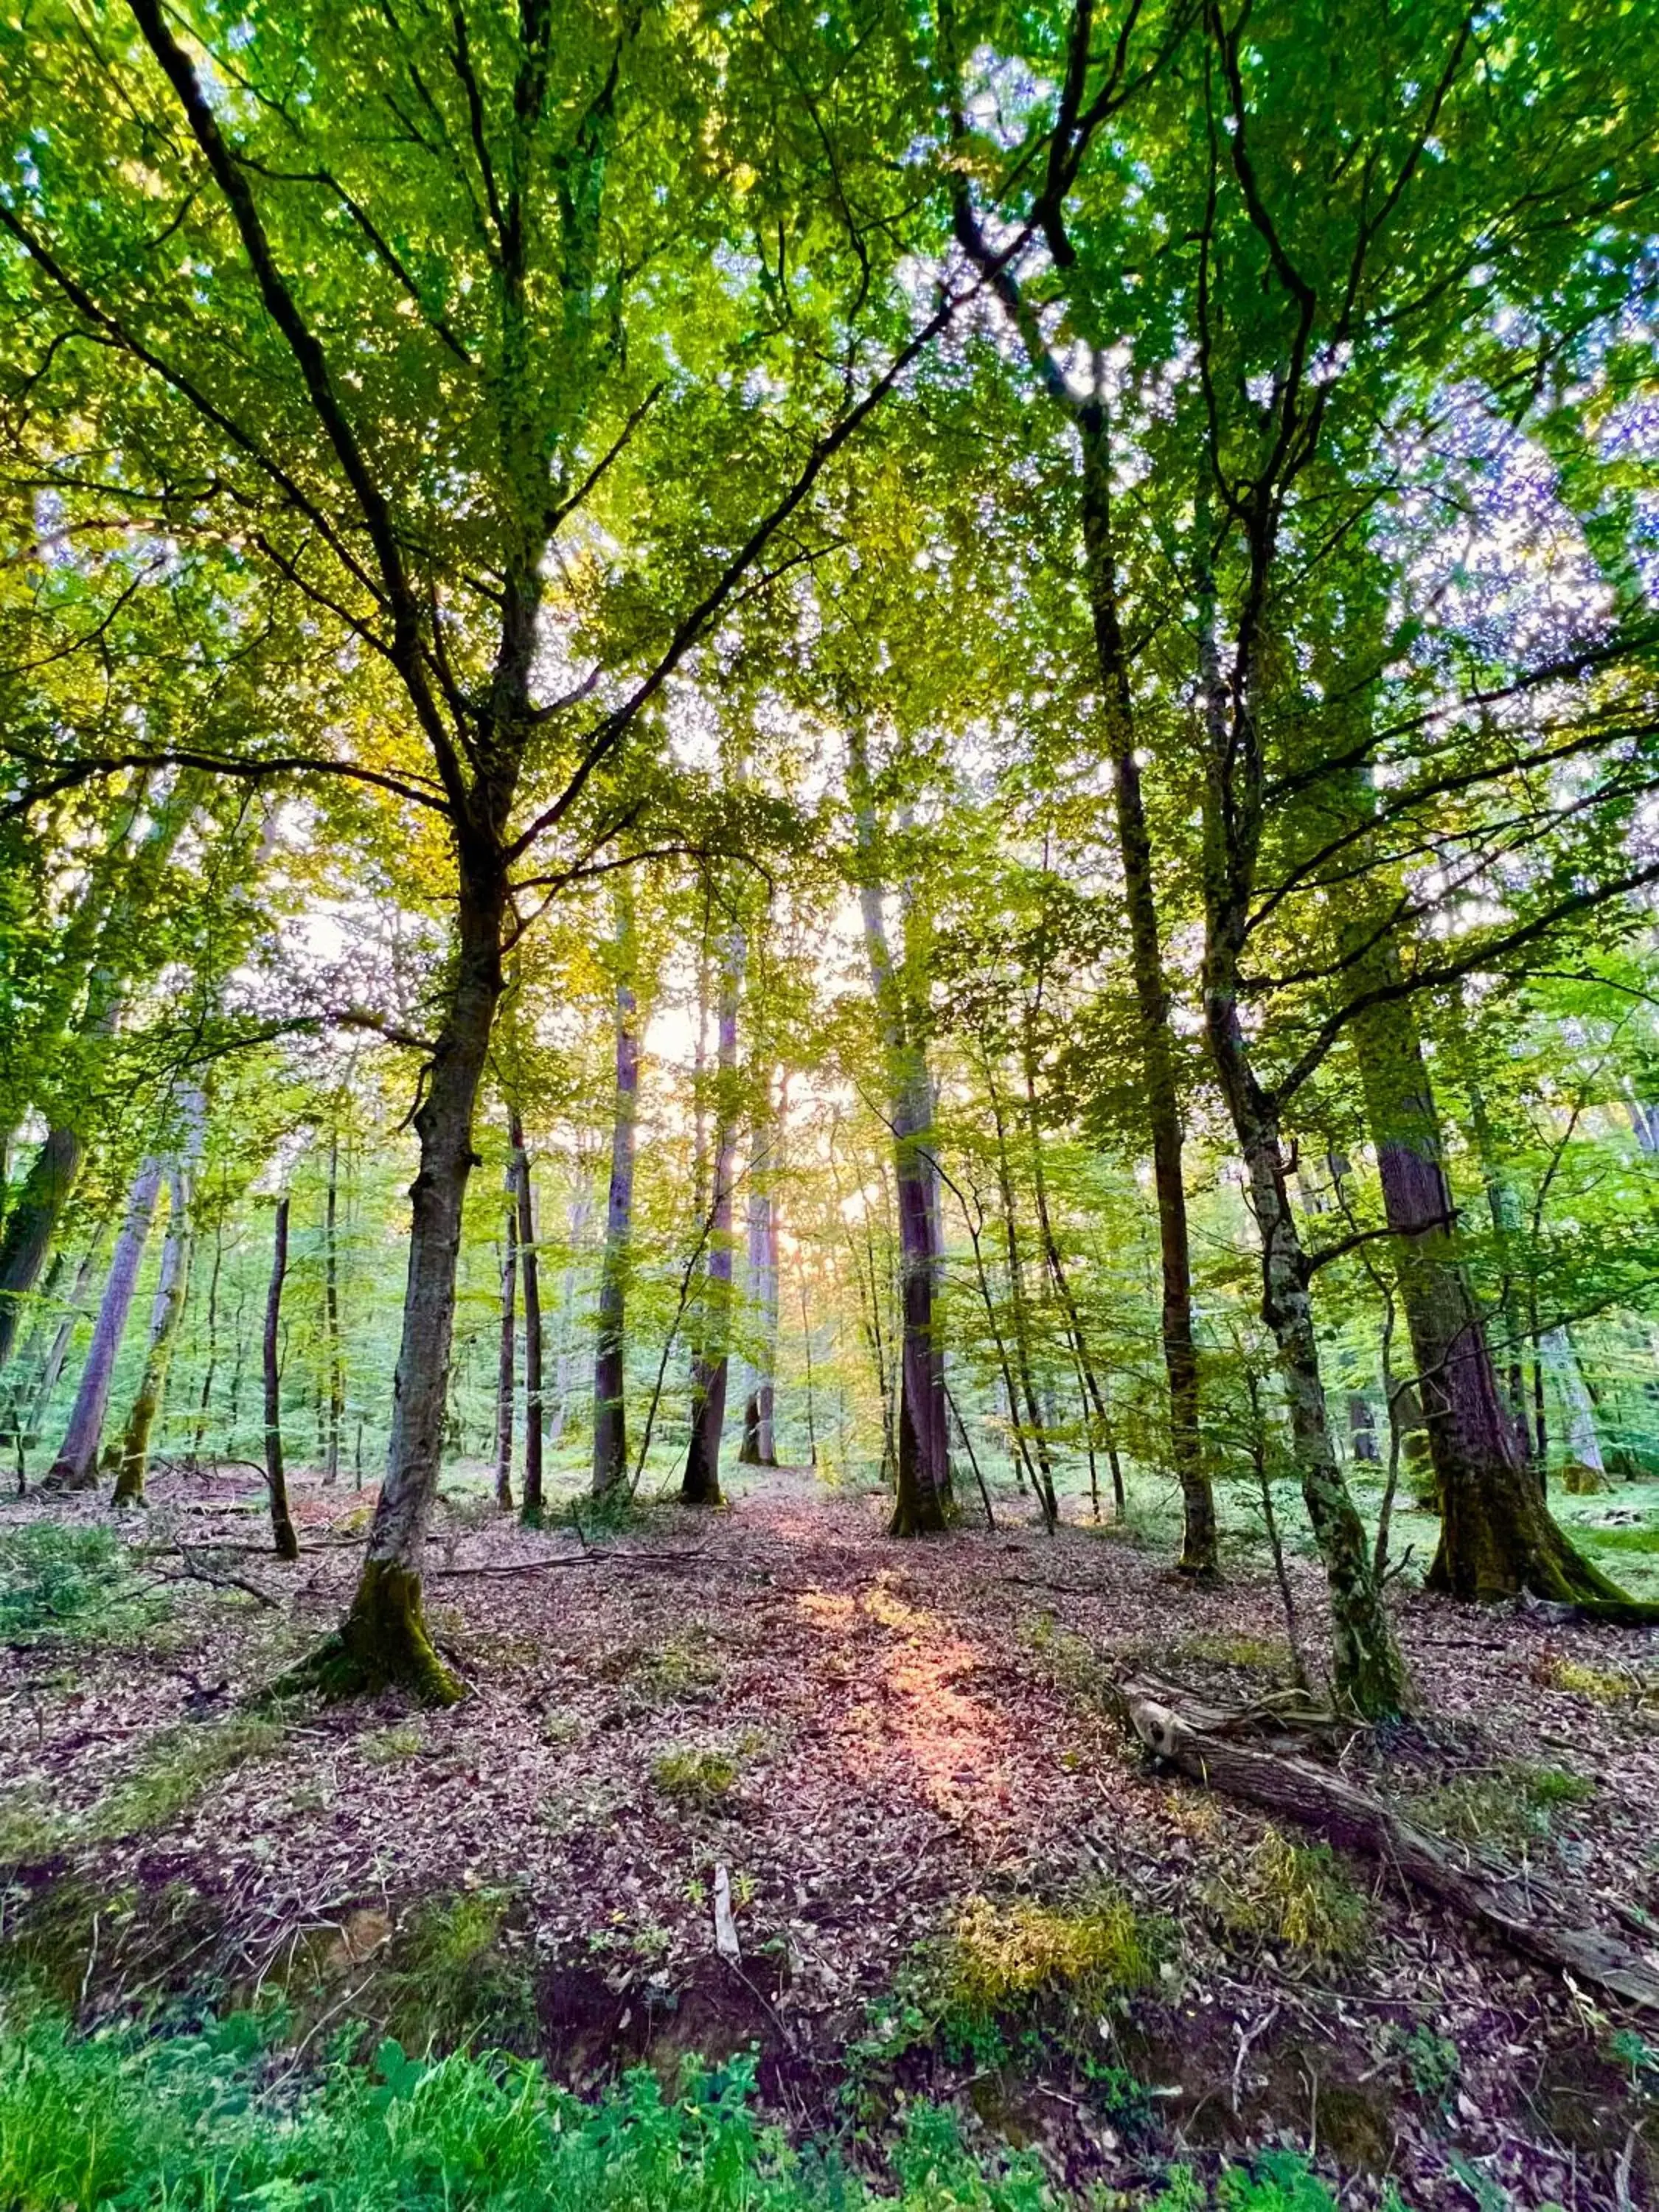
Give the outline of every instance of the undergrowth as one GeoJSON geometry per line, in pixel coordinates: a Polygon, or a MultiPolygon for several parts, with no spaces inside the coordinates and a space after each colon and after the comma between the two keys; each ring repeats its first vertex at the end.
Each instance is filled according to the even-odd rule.
{"type": "Polygon", "coordinates": [[[589,2106],[553,2086],[535,2063],[458,2054],[427,2064],[388,2040],[367,2068],[335,2058],[315,2086],[296,2090],[262,2043],[259,2025],[243,2014],[194,2036],[143,2043],[111,2034],[80,2040],[50,2019],[0,2032],[0,2202],[12,2212],[226,2211],[230,2206],[292,2212],[857,2212],[881,2202],[918,2212],[1039,2212],[1054,2203],[1034,2162],[1018,2156],[982,2165],[967,2154],[951,2116],[928,2108],[915,2114],[894,2154],[898,2198],[876,2197],[830,2153],[796,2153],[754,2112],[752,2061],[688,2077],[676,2092],[641,2070],[605,2101],[589,2106]]]}
{"type": "Polygon", "coordinates": [[[1548,1835],[1553,1811],[1563,1806],[1583,1802],[1594,1796],[1595,1784],[1563,1770],[1510,1764],[1480,1772],[1456,1776],[1437,1787],[1418,1793],[1407,1802],[1412,1817],[1424,1826],[1459,1842],[1515,1850],[1548,1835]]]}
{"type": "Polygon", "coordinates": [[[1256,1844],[1228,1874],[1215,1876],[1205,1887],[1205,1899],[1229,1935],[1240,1940],[1271,1942],[1315,1960],[1328,1960],[1352,1955],[1363,1942],[1370,1919],[1366,1898],[1353,1887],[1328,1845],[1297,1844],[1269,1823],[1256,1844]]]}
{"type": "Polygon", "coordinates": [[[46,1520],[21,1524],[0,1535],[0,1643],[18,1645],[122,1643],[153,1624],[167,1610],[161,1593],[146,1589],[134,1573],[126,1547],[112,1532],[99,1525],[78,1528],[46,1520]]]}
{"type": "Polygon", "coordinates": [[[285,1732],[280,1723],[264,1715],[235,1714],[210,1727],[187,1723],[159,1735],[148,1745],[140,1767],[94,1808],[87,1824],[89,1834],[99,1840],[112,1840],[171,1825],[214,1781],[252,1759],[269,1756],[282,1747],[285,1732]]]}
{"type": "MultiPolygon", "coordinates": [[[[795,2148],[755,2111],[752,2058],[704,2072],[693,2061],[674,2087],[641,2069],[600,2102],[586,2104],[550,2082],[538,2064],[491,2053],[422,2062],[388,2039],[367,2065],[343,2055],[349,2028],[315,2076],[300,2082],[276,2042],[283,2016],[233,2014],[192,2034],[146,2039],[112,2031],[80,2039],[56,2017],[0,2015],[0,2204],[14,2212],[1060,2212],[1063,2203],[1029,2153],[970,2153],[952,2112],[927,2100],[911,2106],[889,2148],[888,2171],[872,2183],[823,2144],[795,2148]]],[[[1329,2212],[1335,2200],[1298,2155],[1270,2150],[1224,2170],[1212,2187],[1184,2165],[1130,2193],[1097,2190],[1097,2212],[1329,2212]]]]}

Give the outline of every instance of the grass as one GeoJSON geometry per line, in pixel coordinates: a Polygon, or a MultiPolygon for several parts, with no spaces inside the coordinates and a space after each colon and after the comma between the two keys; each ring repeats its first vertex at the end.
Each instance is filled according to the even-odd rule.
{"type": "Polygon", "coordinates": [[[665,1795],[685,1805],[714,1805],[731,1791],[738,1778],[738,1761],[732,1753],[707,1749],[682,1748],[664,1753],[653,1762],[652,1773],[655,1785],[665,1795]]]}
{"type": "Polygon", "coordinates": [[[1413,1796],[1407,1805],[1413,1820],[1455,1841],[1516,1850],[1549,1834],[1553,1810],[1563,1806],[1584,1802],[1595,1796],[1595,1784],[1561,1769],[1511,1765],[1455,1777],[1441,1785],[1413,1796]]]}
{"type": "Polygon", "coordinates": [[[1155,1941],[1127,1899],[1104,1890],[1071,1909],[1022,1898],[1000,1905],[981,1896],[968,1900],[948,1943],[945,1986],[951,2002],[967,2010],[995,2015],[1014,2010],[1037,1996],[1082,1987],[1099,1995],[1130,1995],[1148,1987],[1156,1977],[1155,1941]]]}
{"type": "Polygon", "coordinates": [[[0,2202],[12,2212],[59,2212],[62,2207],[213,2212],[234,2204],[276,2212],[862,2212],[879,2201],[913,2212],[1038,2212],[1054,2203],[1031,2160],[971,2159],[950,2116],[928,2108],[915,2118],[894,2154],[898,2197],[877,2199],[830,2155],[797,2154],[753,2112],[750,2063],[687,2078],[675,2093],[640,2072],[605,2102],[586,2106],[550,2084],[537,2064],[459,2053],[425,2064],[388,2040],[368,2067],[335,2060],[317,2085],[295,2094],[262,2046],[260,2025],[241,2016],[195,2036],[143,2043],[112,2035],[79,2040],[50,2019],[0,2033],[0,2202]]]}
{"type": "Polygon", "coordinates": [[[515,1954],[507,1924],[513,1902],[512,1892],[498,1888],[473,1890],[429,1900],[418,1910],[384,1973],[377,1978],[378,2008],[392,2035],[405,2047],[423,2052],[465,2047],[483,2038],[520,2045],[534,2035],[534,2000],[528,1967],[515,1954]]]}
{"type": "Polygon", "coordinates": [[[1297,1844],[1269,1823],[1258,1843],[1229,1876],[1217,1876],[1206,1887],[1206,1899],[1229,1936],[1249,1941],[1268,1941],[1319,1961],[1353,1955],[1364,1941],[1369,1921],[1369,1906],[1327,1845],[1297,1844]]]}
{"type": "Polygon", "coordinates": [[[23,1523],[0,1535],[0,1644],[20,1644],[122,1643],[152,1624],[166,1612],[165,1601],[155,1592],[144,1590],[133,1572],[126,1547],[112,1532],[100,1526],[74,1527],[44,1520],[23,1523]]]}
{"type": "Polygon", "coordinates": [[[188,1724],[167,1730],[150,1741],[138,1770],[101,1801],[90,1814],[87,1830],[94,1839],[108,1841],[169,1826],[216,1780],[252,1759],[270,1756],[283,1745],[285,1732],[280,1722],[252,1713],[234,1715],[211,1726],[188,1724]]]}
{"type": "MultiPolygon", "coordinates": [[[[550,2082],[539,2065],[491,2053],[420,2061],[388,2039],[367,2064],[336,2055],[300,2084],[273,2042],[282,2015],[233,2015],[194,2034],[148,2039],[112,2032],[80,2039],[55,2017],[0,2014],[0,2204],[14,2212],[1060,2212],[1063,2204],[1033,2157],[1018,2153],[970,2154],[953,2112],[924,2100],[911,2105],[890,2145],[888,2169],[873,2182],[845,2166],[833,2146],[793,2147],[754,2110],[752,2060],[705,2072],[693,2062],[675,2086],[639,2070],[602,2101],[587,2105],[550,2082]]],[[[1224,2169],[1212,2190],[1188,2166],[1127,2194],[1098,2189],[1090,2201],[1101,2212],[1133,2206],[1169,2212],[1329,2212],[1335,2200],[1298,2154],[1273,2149],[1224,2169]]]]}

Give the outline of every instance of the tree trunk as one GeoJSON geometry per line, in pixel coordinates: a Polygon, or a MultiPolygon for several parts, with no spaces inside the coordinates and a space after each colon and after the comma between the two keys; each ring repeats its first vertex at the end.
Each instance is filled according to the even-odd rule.
{"type": "Polygon", "coordinates": [[[680,1498],[689,1504],[714,1505],[720,1504],[720,1458],[728,1378],[732,1267],[732,1200],[738,1110],[738,1015],[747,945],[742,926],[734,921],[728,933],[723,963],[717,1037],[717,1071],[709,1245],[703,1278],[704,1296],[694,1360],[691,1391],[691,1431],[680,1498]]]}
{"type": "Polygon", "coordinates": [[[281,1303],[288,1262],[289,1198],[285,1193],[277,1199],[275,1212],[272,1267],[269,1285],[263,1337],[263,1365],[265,1465],[274,1547],[277,1558],[291,1561],[298,1558],[298,1542],[290,1516],[285,1478],[281,1420],[281,1389],[279,1357],[281,1303]]]}
{"type": "Polygon", "coordinates": [[[605,1244],[601,1264],[594,1371],[592,1492],[598,1497],[626,1480],[626,1305],[632,1233],[640,1057],[635,974],[636,951],[632,894],[624,871],[619,878],[616,903],[615,1090],[605,1244]]]}
{"type": "Polygon", "coordinates": [[[775,1401],[778,1304],[776,1182],[781,1133],[787,1104],[787,1075],[775,1115],[771,1109],[769,1085],[767,1109],[756,1121],[751,1135],[751,1156],[747,1212],[748,1253],[748,1297],[753,1313],[756,1348],[751,1384],[745,1403],[739,1460],[744,1463],[774,1468],[777,1465],[775,1434],[775,1401]]]}
{"type": "Polygon", "coordinates": [[[517,1211],[517,1237],[521,1270],[525,1328],[526,1428],[521,1516],[527,1525],[538,1525],[544,1510],[543,1329],[536,1235],[534,1199],[530,1163],[520,1113],[515,1106],[509,1112],[509,1134],[513,1157],[517,1211]]]}
{"type": "Polygon", "coordinates": [[[1016,1370],[1024,1400],[1037,1471],[1037,1493],[1042,1515],[1051,1530],[1058,1519],[1058,1510],[1045,1421],[1038,1401],[1034,1376],[1031,1339],[1014,1192],[1005,1122],[988,1049],[985,1049],[984,1067],[996,1139],[999,1188],[1002,1206],[1016,1370]]]}
{"type": "Polygon", "coordinates": [[[172,1354],[185,1301],[192,1237],[191,1177],[187,1168],[179,1168],[170,1176],[170,1209],[159,1275],[152,1308],[149,1348],[145,1366],[119,1447],[119,1462],[112,1502],[118,1505],[143,1504],[151,1436],[162,1404],[172,1354]]]}
{"type": "Polygon", "coordinates": [[[40,1273],[64,1206],[77,1180],[85,1152],[80,1135],[65,1125],[51,1127],[35,1153],[21,1186],[7,1214],[0,1249],[0,1368],[9,1359],[22,1312],[40,1273]]]}
{"type": "Polygon", "coordinates": [[[849,732],[849,779],[859,854],[860,907],[878,1022],[886,1060],[897,1194],[901,1315],[896,1497],[890,1533],[899,1537],[939,1532],[948,1525],[951,1501],[948,1442],[944,1415],[943,1356],[935,1309],[939,1269],[933,1140],[933,1090],[917,1016],[920,991],[904,988],[896,972],[886,928],[884,894],[878,867],[876,818],[865,732],[855,722],[849,732]]]}
{"type": "Polygon", "coordinates": [[[1288,1195],[1278,1126],[1250,1066],[1243,1028],[1229,985],[1226,941],[1215,957],[1215,940],[1235,918],[1212,912],[1206,996],[1206,1028],[1212,1055],[1248,1172],[1262,1255],[1262,1316],[1273,1337],[1288,1401],[1302,1492],[1328,1585],[1336,1692],[1340,1701],[1369,1719],[1397,1715],[1408,1701],[1408,1680],[1388,1619],[1364,1528],[1343,1480],[1329,1431],[1309,1286],[1310,1274],[1288,1195]]]}
{"type": "Polygon", "coordinates": [[[1079,423],[1082,444],[1081,512],[1093,629],[1109,753],[1113,768],[1115,826],[1130,933],[1132,964],[1140,1028],[1143,1080],[1152,1150],[1162,1276],[1161,1334],[1169,1393],[1171,1462],[1182,1491],[1184,1528],[1179,1571],[1204,1582],[1218,1574],[1218,1533],[1212,1486],[1202,1464],[1197,1362],[1193,1327],[1190,1257],[1182,1165],[1182,1133],[1167,981],[1163,963],[1151,847],[1136,751],[1127,654],[1121,633],[1111,523],[1109,442],[1103,410],[1086,410],[1079,423]]]}
{"type": "Polygon", "coordinates": [[[338,1130],[331,1133],[325,1225],[325,1317],[327,1370],[327,1409],[323,1474],[325,1485],[337,1482],[339,1472],[341,1433],[344,1408],[344,1382],[339,1311],[337,1209],[338,1188],[338,1130]]]}
{"type": "Polygon", "coordinates": [[[1564,1418],[1566,1463],[1561,1476],[1562,1487],[1578,1495],[1610,1488],[1593,1405],[1567,1328],[1559,1325],[1543,1331],[1538,1340],[1539,1354],[1553,1380],[1564,1418]]]}
{"type": "Polygon", "coordinates": [[[154,1158],[144,1161],[131,1188],[126,1215],[118,1234],[92,1338],[65,1435],[45,1480],[48,1488],[76,1490],[89,1487],[96,1479],[98,1455],[115,1364],[136,1285],[161,1177],[161,1162],[154,1158]]]}
{"type": "MultiPolygon", "coordinates": [[[[1456,1251],[1454,1199],[1444,1171],[1439,1120],[1410,1002],[1400,999],[1371,1007],[1354,1024],[1367,1116],[1376,1150],[1387,1221],[1396,1237],[1400,1285],[1440,1499],[1442,1534],[1426,1585],[1465,1600],[1498,1600],[1526,1591],[1618,1617],[1647,1617],[1626,1593],[1575,1550],[1549,1514],[1542,1484],[1499,1389],[1481,1314],[1456,1251]]],[[[1397,951],[1385,940],[1373,957],[1376,981],[1398,975],[1397,951]]]]}
{"type": "MultiPolygon", "coordinates": [[[[103,915],[75,1036],[80,1047],[94,1049],[117,1030],[130,975],[173,848],[200,800],[204,780],[199,771],[185,770],[160,808],[106,905],[89,901],[88,912],[103,915]]],[[[0,1237],[0,1370],[9,1359],[22,1308],[40,1274],[85,1158],[85,1134],[64,1116],[55,1114],[0,1237]]]]}
{"type": "Polygon", "coordinates": [[[422,1615],[421,1562],[441,1468],[464,1198],[472,1161],[473,1114],[502,983],[501,933],[506,897],[505,872],[497,854],[466,836],[461,840],[456,962],[446,1016],[434,1053],[428,1088],[413,1121],[421,1152],[411,1196],[410,1254],[387,1459],[356,1594],[337,1634],[301,1673],[334,1696],[399,1681],[432,1702],[455,1702],[462,1687],[434,1649],[422,1615]]]}
{"type": "Polygon", "coordinates": [[[495,1405],[495,1500],[499,1510],[511,1511],[513,1505],[511,1486],[516,1382],[516,1297],[518,1245],[517,1179],[514,1166],[509,1164],[507,1180],[507,1203],[505,1211],[495,1405]]]}
{"type": "Polygon", "coordinates": [[[213,1262],[210,1275],[206,1320],[206,1340],[203,1376],[190,1452],[193,1460],[199,1462],[210,1419],[211,1399],[217,1363],[217,1322],[218,1295],[223,1250],[223,1216],[222,1211],[216,1221],[213,1262]]]}

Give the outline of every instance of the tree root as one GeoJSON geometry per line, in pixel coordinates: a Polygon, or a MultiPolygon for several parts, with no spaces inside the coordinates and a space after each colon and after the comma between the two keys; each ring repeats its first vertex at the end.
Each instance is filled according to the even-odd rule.
{"type": "Polygon", "coordinates": [[[1149,1751],[1199,1782],[1316,1828],[1335,1844],[1383,1861],[1408,1882],[1493,1932],[1516,1950],[1648,2011],[1659,2013],[1659,1976],[1643,1953],[1609,1930],[1584,1923],[1570,1897],[1531,1875],[1524,1885],[1472,1866],[1467,1858],[1340,1773],[1305,1756],[1284,1730],[1287,1723],[1318,1727],[1323,1717],[1282,1711],[1229,1713],[1201,1705],[1180,1689],[1152,1679],[1121,1682],[1115,1697],[1126,1725],[1149,1751]]]}
{"type": "Polygon", "coordinates": [[[424,1620],[419,1576],[394,1562],[367,1559],[351,1609],[339,1629],[273,1686],[274,1696],[314,1692],[331,1703],[395,1686],[406,1689],[422,1703],[435,1706],[454,1705],[465,1693],[465,1683],[443,1662],[432,1642],[424,1620]]]}

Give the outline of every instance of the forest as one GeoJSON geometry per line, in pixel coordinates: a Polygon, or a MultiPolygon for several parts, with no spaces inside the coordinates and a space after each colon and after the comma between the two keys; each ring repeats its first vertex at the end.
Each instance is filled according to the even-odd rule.
{"type": "Polygon", "coordinates": [[[10,0],[0,46],[0,2211],[1189,2212],[1620,2212],[1659,2201],[1659,137],[1652,9],[1619,0],[10,0]]]}

